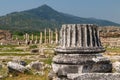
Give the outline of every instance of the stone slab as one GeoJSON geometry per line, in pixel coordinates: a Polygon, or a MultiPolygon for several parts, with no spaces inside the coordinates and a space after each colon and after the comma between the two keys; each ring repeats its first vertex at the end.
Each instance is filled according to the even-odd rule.
{"type": "Polygon", "coordinates": [[[86,48],[82,47],[78,48],[80,47],[68,47],[70,48],[64,47],[59,47],[59,46],[55,49],[56,53],[65,54],[65,53],[68,54],[72,54],[72,53],[76,54],[80,53],[78,54],[86,54],[90,53],[93,54],[105,52],[105,49],[102,47],[86,47],[88,48],[84,47],[86,48]]]}
{"type": "Polygon", "coordinates": [[[81,64],[85,64],[86,63],[87,64],[88,63],[89,64],[90,63],[90,64],[93,64],[93,63],[101,63],[102,62],[102,63],[110,63],[110,61],[107,58],[104,57],[99,54],[59,54],[57,55],[53,58],[53,62],[57,64],[80,64],[81,65],[81,64]],[[91,62],[91,63],[90,62],[91,62]]]}
{"type": "Polygon", "coordinates": [[[81,74],[69,74],[67,75],[68,79],[65,80],[120,80],[120,73],[83,73],[81,74]]]}

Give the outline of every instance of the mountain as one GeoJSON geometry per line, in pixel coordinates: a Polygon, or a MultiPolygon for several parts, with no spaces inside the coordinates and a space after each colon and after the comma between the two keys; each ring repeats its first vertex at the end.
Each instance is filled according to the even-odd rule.
{"type": "Polygon", "coordinates": [[[120,24],[115,23],[110,21],[98,19],[92,18],[84,18],[71,15],[60,12],[57,11],[47,5],[43,5],[37,8],[23,11],[19,12],[14,12],[0,17],[0,29],[5,29],[13,31],[13,32],[16,31],[26,32],[41,31],[45,28],[49,28],[53,29],[56,28],[60,28],[61,26],[61,24],[74,24],[78,23],[83,24],[96,24],[100,26],[120,26],[120,24]]]}

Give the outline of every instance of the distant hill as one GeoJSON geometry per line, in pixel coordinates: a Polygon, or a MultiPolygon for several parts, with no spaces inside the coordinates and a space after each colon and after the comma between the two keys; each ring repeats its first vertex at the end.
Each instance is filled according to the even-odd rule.
{"type": "Polygon", "coordinates": [[[0,17],[0,29],[5,29],[13,31],[30,32],[37,31],[41,31],[45,28],[49,28],[53,29],[56,28],[60,28],[61,26],[61,24],[74,24],[78,23],[87,24],[96,24],[100,26],[120,26],[120,24],[115,23],[110,21],[98,19],[92,18],[84,18],[71,15],[59,12],[55,10],[47,5],[43,5],[37,8],[24,11],[18,12],[14,12],[0,17]]]}

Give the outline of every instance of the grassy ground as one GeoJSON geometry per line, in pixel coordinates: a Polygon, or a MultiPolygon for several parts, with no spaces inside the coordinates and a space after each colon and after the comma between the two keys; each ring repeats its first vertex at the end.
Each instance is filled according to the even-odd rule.
{"type": "MultiPolygon", "coordinates": [[[[29,46],[27,46],[25,47],[25,46],[11,45],[0,45],[0,51],[1,49],[0,53],[0,57],[4,57],[8,56],[8,57],[12,56],[13,58],[18,57],[23,57],[21,58],[28,56],[32,57],[33,58],[31,59],[26,59],[26,57],[23,61],[27,62],[28,65],[30,62],[39,60],[40,62],[44,62],[44,64],[46,64],[50,65],[52,61],[52,58],[54,54],[54,51],[50,49],[44,50],[44,54],[46,55],[50,55],[46,58],[37,58],[34,56],[41,56],[39,55],[40,53],[31,54],[30,51],[30,49],[45,47],[48,48],[53,48],[56,46],[54,45],[47,45],[49,44],[45,45],[45,44],[41,46],[37,45],[29,46]],[[24,49],[23,51],[24,47],[26,48],[26,47],[29,48],[25,51],[24,49]],[[34,57],[34,60],[31,60],[33,59],[34,57]],[[23,48],[21,48],[22,46],[23,48]]],[[[25,74],[20,74],[17,76],[15,76],[7,75],[7,62],[12,60],[12,58],[7,58],[3,60],[1,60],[5,65],[4,67],[0,69],[0,75],[4,76],[8,76],[5,78],[1,80],[48,80],[48,74],[50,70],[50,68],[46,68],[44,71],[45,74],[43,75],[25,74]]]]}
{"type": "MultiPolygon", "coordinates": [[[[27,56],[39,56],[39,54],[34,54],[28,53],[28,51],[33,48],[36,48],[36,45],[31,46],[27,46],[27,47],[31,49],[28,50],[26,51],[22,50],[24,51],[20,50],[22,51],[17,50],[19,46],[20,47],[22,46],[13,45],[15,46],[11,45],[6,45],[4,46],[0,46],[0,49],[4,49],[5,47],[6,51],[5,49],[2,53],[0,53],[1,58],[3,56],[15,56],[13,57],[20,56],[22,57],[27,56]],[[11,49],[12,52],[10,53],[4,53],[8,51],[8,50],[6,49],[11,49]],[[24,53],[11,53],[13,52],[22,52],[24,53]]],[[[45,74],[44,75],[40,75],[26,74],[21,74],[17,76],[12,76],[10,75],[4,79],[1,80],[48,80],[48,74],[50,70],[50,68],[48,68],[44,70],[45,74]]],[[[38,60],[45,63],[45,64],[49,64],[50,65],[52,61],[52,57],[54,56],[54,52],[51,50],[45,50],[44,53],[45,55],[49,55],[48,58],[41,58],[37,59],[37,58],[33,61],[37,61],[38,60]]],[[[106,52],[109,53],[111,53],[113,56],[113,53],[117,53],[114,55],[120,55],[120,48],[106,48],[106,52]]],[[[48,48],[53,48],[57,45],[47,45],[43,44],[45,45],[39,46],[37,44],[37,48],[45,47],[48,48]]],[[[7,68],[2,68],[4,69],[0,69],[0,75],[3,75],[3,73],[5,77],[6,76],[7,70],[7,68]]],[[[26,59],[24,59],[24,61],[28,63],[28,64],[34,60],[26,59]]],[[[6,62],[9,61],[11,60],[7,60],[6,58],[6,62]]]]}
{"type": "Polygon", "coordinates": [[[106,50],[105,55],[112,56],[120,56],[120,47],[115,47],[117,48],[106,48],[106,50]]]}
{"type": "Polygon", "coordinates": [[[44,71],[46,73],[43,75],[38,75],[26,74],[19,74],[19,76],[10,76],[2,80],[48,80],[48,74],[49,70],[48,69],[44,71]]]}
{"type": "Polygon", "coordinates": [[[48,80],[47,76],[45,77],[46,76],[33,75],[28,75],[22,74],[24,75],[20,75],[16,77],[9,77],[5,79],[2,80],[48,80]]]}
{"type": "Polygon", "coordinates": [[[111,52],[115,52],[120,53],[120,48],[118,47],[119,48],[115,47],[117,48],[106,48],[107,51],[111,52]]]}

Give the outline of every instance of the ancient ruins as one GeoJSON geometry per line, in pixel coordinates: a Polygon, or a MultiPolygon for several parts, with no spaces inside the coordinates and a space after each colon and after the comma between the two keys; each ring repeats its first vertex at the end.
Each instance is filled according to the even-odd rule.
{"type": "MultiPolygon", "coordinates": [[[[90,24],[64,24],[61,29],[60,32],[60,42],[59,46],[55,49],[57,55],[55,56],[54,56],[52,65],[53,71],[57,76],[57,79],[60,80],[73,80],[72,74],[73,76],[78,75],[84,73],[107,73],[112,71],[112,66],[109,60],[101,55],[100,53],[104,52],[105,50],[102,46],[99,38],[99,34],[98,27],[96,25],[90,24]],[[68,76],[72,75],[71,76],[71,77],[68,76]]],[[[81,78],[82,79],[74,79],[77,80],[86,80],[81,78]]]]}
{"type": "Polygon", "coordinates": [[[7,30],[0,30],[0,44],[7,44],[9,40],[10,41],[12,37],[12,34],[7,30]]]}
{"type": "Polygon", "coordinates": [[[120,46],[120,38],[119,37],[117,38],[105,38],[101,37],[101,41],[104,46],[104,47],[115,48],[119,48],[120,46]]]}
{"type": "MultiPolygon", "coordinates": [[[[44,32],[40,32],[40,34],[38,35],[30,34],[26,33],[23,35],[23,39],[19,39],[19,36],[15,35],[12,35],[9,31],[1,30],[0,31],[1,35],[0,36],[0,42],[2,45],[6,44],[10,44],[15,45],[17,44],[20,45],[18,44],[25,45],[39,44],[37,45],[42,44],[40,45],[45,44],[53,44],[51,43],[58,44],[59,42],[59,36],[60,38],[59,33],[59,29],[58,31],[56,27],[55,30],[53,30],[49,28],[47,30],[45,27],[44,32]],[[14,40],[13,36],[17,36],[16,37],[14,40]]],[[[98,30],[100,31],[100,35],[98,36],[100,36],[100,40],[101,40],[103,46],[106,47],[114,48],[117,47],[117,48],[120,47],[120,39],[119,41],[120,37],[119,39],[120,32],[120,28],[118,27],[114,27],[108,26],[106,27],[99,27],[98,30]]]]}

